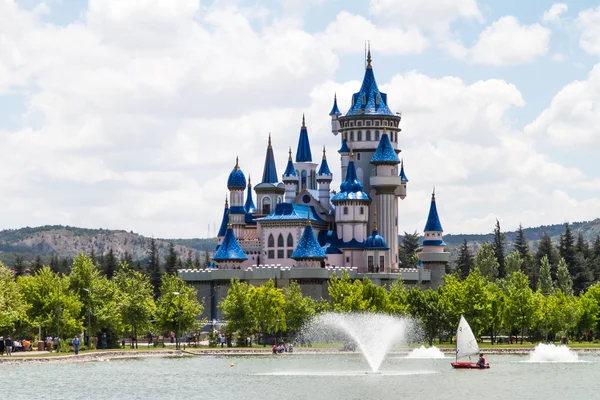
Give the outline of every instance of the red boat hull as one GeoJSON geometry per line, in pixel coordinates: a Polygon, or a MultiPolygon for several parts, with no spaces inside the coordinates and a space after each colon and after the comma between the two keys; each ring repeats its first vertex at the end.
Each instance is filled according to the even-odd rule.
{"type": "Polygon", "coordinates": [[[474,362],[452,362],[451,364],[453,368],[458,369],[488,369],[490,368],[489,363],[486,363],[485,366],[481,366],[474,362]]]}

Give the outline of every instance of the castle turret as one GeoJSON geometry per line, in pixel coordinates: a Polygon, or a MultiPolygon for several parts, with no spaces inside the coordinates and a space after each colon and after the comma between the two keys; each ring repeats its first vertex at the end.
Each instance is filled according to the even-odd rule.
{"type": "Polygon", "coordinates": [[[222,242],[213,257],[213,261],[217,263],[219,269],[239,269],[242,262],[247,261],[247,256],[241,248],[235,234],[231,224],[229,224],[222,242]]]}
{"type": "Polygon", "coordinates": [[[418,253],[419,259],[423,264],[425,268],[431,270],[431,287],[435,289],[443,284],[443,277],[450,257],[450,253],[445,251],[445,244],[443,240],[443,229],[438,215],[434,190],[432,195],[429,213],[424,232],[424,239],[422,245],[422,251],[418,253]]]}
{"type": "Polygon", "coordinates": [[[296,262],[296,267],[301,268],[317,268],[321,267],[327,257],[324,250],[321,247],[318,242],[309,218],[308,217],[306,226],[297,246],[291,256],[296,262]]]}
{"type": "Polygon", "coordinates": [[[227,197],[225,199],[225,204],[224,211],[220,228],[217,235],[218,239],[220,245],[226,232],[229,220],[229,209],[227,197]]]}
{"type": "Polygon", "coordinates": [[[325,147],[323,147],[323,152],[322,161],[321,165],[317,174],[317,179],[319,194],[319,201],[322,206],[327,210],[331,210],[330,197],[330,186],[333,176],[328,166],[326,155],[325,147]]]}
{"type": "Polygon", "coordinates": [[[332,132],[335,136],[338,133],[340,126],[338,119],[341,114],[342,116],[342,114],[339,109],[337,103],[337,94],[334,94],[334,101],[332,109],[329,115],[331,116],[332,130],[332,132]]]}
{"type": "Polygon", "coordinates": [[[342,144],[340,149],[338,151],[339,155],[340,153],[341,163],[341,167],[342,177],[346,176],[349,159],[350,150],[349,148],[346,140],[342,140],[342,144]]]}
{"type": "Polygon", "coordinates": [[[291,203],[297,195],[298,185],[298,178],[292,159],[292,152],[290,147],[287,166],[282,178],[282,180],[285,186],[285,202],[291,203]]]}
{"type": "Polygon", "coordinates": [[[388,252],[389,248],[384,238],[378,233],[377,221],[376,202],[373,206],[374,210],[373,228],[370,236],[366,240],[364,250],[365,248],[365,255],[366,259],[364,265],[366,265],[368,273],[374,273],[383,272],[389,260],[386,260],[386,254],[389,258],[388,252]]]}
{"type": "Polygon", "coordinates": [[[312,162],[312,157],[308,134],[304,115],[302,116],[302,124],[298,144],[295,167],[299,178],[299,192],[306,189],[313,190],[317,190],[316,177],[316,172],[317,164],[312,162]]]}
{"type": "Polygon", "coordinates": [[[245,224],[245,219],[246,211],[244,207],[244,202],[243,193],[246,187],[246,178],[239,166],[239,161],[236,156],[236,163],[229,176],[227,184],[230,194],[230,199],[229,220],[237,236],[242,237],[245,224]]]}
{"type": "Polygon", "coordinates": [[[407,186],[408,180],[405,173],[403,159],[401,161],[401,168],[399,176],[400,176],[401,180],[401,184],[400,189],[398,195],[402,201],[406,197],[407,191],[407,186]]]}
{"type": "Polygon", "coordinates": [[[392,270],[398,268],[398,241],[392,239],[398,237],[397,213],[398,205],[396,193],[400,188],[402,184],[400,176],[397,173],[397,166],[400,162],[399,158],[390,141],[385,129],[382,135],[377,148],[371,159],[370,163],[376,167],[376,175],[370,177],[370,181],[371,187],[375,189],[377,208],[380,212],[377,222],[383,237],[390,238],[390,251],[388,256],[392,270]]]}
{"type": "Polygon", "coordinates": [[[263,171],[262,181],[253,188],[257,195],[257,215],[269,215],[275,208],[275,206],[283,201],[283,196],[285,191],[284,184],[278,182],[278,178],[273,150],[271,140],[271,136],[269,133],[268,143],[263,171]]]}

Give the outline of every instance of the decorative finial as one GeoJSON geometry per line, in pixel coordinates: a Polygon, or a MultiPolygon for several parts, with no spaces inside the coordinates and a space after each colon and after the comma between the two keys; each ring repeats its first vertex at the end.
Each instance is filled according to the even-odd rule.
{"type": "Polygon", "coordinates": [[[228,199],[226,195],[225,200],[225,208],[228,208],[228,199]]]}
{"type": "Polygon", "coordinates": [[[305,115],[303,112],[302,121],[302,128],[306,128],[305,123],[305,115]]]}
{"type": "Polygon", "coordinates": [[[350,142],[350,146],[349,161],[354,161],[354,156],[352,142],[350,142]]]}
{"type": "Polygon", "coordinates": [[[404,166],[403,163],[403,157],[401,160],[401,168],[402,170],[404,166]]]}
{"type": "Polygon", "coordinates": [[[387,134],[387,128],[385,125],[383,128],[383,134],[387,134]]]}
{"type": "Polygon", "coordinates": [[[311,224],[310,215],[310,211],[308,211],[307,214],[307,219],[306,226],[312,226],[311,224]]]}
{"type": "Polygon", "coordinates": [[[289,154],[288,161],[292,161],[292,154],[291,145],[289,148],[289,154]]]}
{"type": "Polygon", "coordinates": [[[326,150],[324,145],[323,148],[323,155],[322,159],[325,160],[326,160],[326,150]]]}
{"type": "Polygon", "coordinates": [[[234,169],[238,170],[240,169],[239,164],[238,156],[236,156],[236,163],[234,169]]]}
{"type": "Polygon", "coordinates": [[[251,177],[249,173],[248,178],[248,183],[247,187],[250,188],[251,188],[251,177]]]}
{"type": "Polygon", "coordinates": [[[268,142],[268,146],[269,148],[272,147],[271,142],[271,134],[269,131],[268,142]]]}
{"type": "Polygon", "coordinates": [[[433,187],[432,198],[432,202],[435,201],[435,186],[433,187]]]}
{"type": "Polygon", "coordinates": [[[374,202],[373,205],[373,231],[377,231],[378,230],[377,221],[377,215],[376,202],[374,202]]]}
{"type": "Polygon", "coordinates": [[[232,224],[231,220],[232,218],[232,214],[229,214],[228,219],[228,228],[232,228],[232,224]]]}
{"type": "Polygon", "coordinates": [[[371,63],[372,59],[371,58],[370,45],[370,41],[368,41],[368,45],[367,60],[367,69],[371,69],[372,68],[371,63]]]}
{"type": "Polygon", "coordinates": [[[338,93],[334,92],[334,102],[337,102],[337,94],[338,93]]]}

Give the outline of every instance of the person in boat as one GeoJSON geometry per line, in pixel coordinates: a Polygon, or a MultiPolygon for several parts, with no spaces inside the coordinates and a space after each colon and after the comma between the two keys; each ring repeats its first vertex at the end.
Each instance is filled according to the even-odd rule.
{"type": "Polygon", "coordinates": [[[483,353],[480,353],[480,355],[477,364],[480,367],[485,367],[486,365],[486,361],[483,353]]]}

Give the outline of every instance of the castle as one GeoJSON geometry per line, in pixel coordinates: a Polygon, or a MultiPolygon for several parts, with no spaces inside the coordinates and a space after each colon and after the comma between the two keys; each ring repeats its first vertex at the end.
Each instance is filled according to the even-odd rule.
{"type": "MultiPolygon", "coordinates": [[[[403,268],[398,262],[398,204],[406,197],[408,182],[398,144],[401,116],[389,109],[387,95],[379,90],[375,78],[369,49],[362,86],[352,97],[350,109],[345,115],[340,112],[335,95],[330,114],[332,133],[340,138],[341,175],[343,179],[338,191],[330,189],[333,175],[328,165],[325,147],[320,161],[314,160],[304,115],[294,158],[290,147],[286,168],[280,178],[277,172],[274,153],[269,135],[261,183],[253,186],[244,173],[238,159],[227,180],[229,197],[226,201],[218,237],[220,242],[213,256],[213,268],[202,271],[181,270],[180,274],[186,281],[197,286],[211,282],[219,288],[228,286],[227,279],[234,277],[257,283],[273,277],[284,285],[290,278],[299,281],[301,286],[320,285],[321,289],[307,292],[317,297],[323,296],[323,285],[332,272],[347,269],[355,279],[366,275],[376,283],[385,284],[401,277],[405,282],[435,287],[441,285],[449,255],[444,249],[442,230],[433,193],[417,268],[403,268]]],[[[218,290],[210,289],[210,298],[218,290]]]]}

